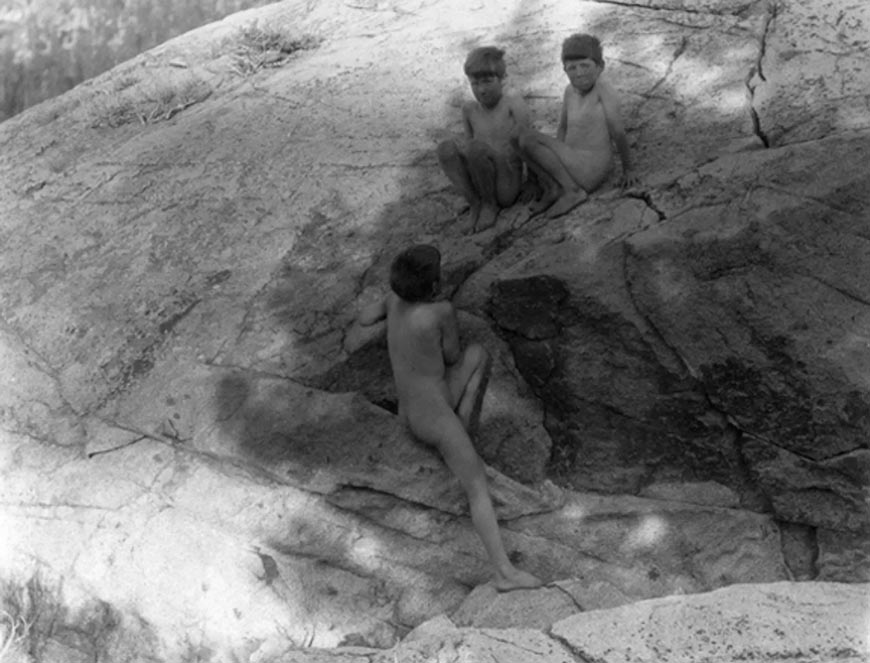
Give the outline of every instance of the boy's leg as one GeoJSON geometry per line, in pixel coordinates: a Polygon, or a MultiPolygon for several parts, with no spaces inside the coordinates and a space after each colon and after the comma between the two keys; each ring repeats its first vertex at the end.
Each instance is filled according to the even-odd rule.
{"type": "Polygon", "coordinates": [[[561,188],[555,180],[530,158],[527,158],[526,162],[530,170],[535,176],[541,189],[540,197],[533,203],[529,206],[530,217],[533,217],[546,211],[561,195],[561,188]]]}
{"type": "Polygon", "coordinates": [[[491,370],[491,360],[489,354],[481,345],[473,344],[465,348],[459,361],[449,367],[446,378],[451,397],[450,403],[469,435],[473,437],[476,433],[480,418],[483,399],[486,391],[491,370]]]}
{"type": "Polygon", "coordinates": [[[460,482],[468,498],[472,523],[482,542],[495,571],[495,587],[500,591],[538,587],[543,584],[538,578],[513,566],[506,553],[488,488],[484,465],[474,449],[472,443],[461,422],[455,414],[445,409],[444,416],[438,417],[441,421],[430,421],[431,428],[438,431],[437,438],[431,441],[435,443],[448,467],[460,482]]]}
{"type": "Polygon", "coordinates": [[[460,191],[471,207],[471,215],[472,227],[476,225],[480,212],[481,201],[480,196],[470,176],[467,160],[462,149],[456,140],[448,140],[439,144],[437,150],[438,161],[447,177],[460,191]]]}
{"type": "Polygon", "coordinates": [[[498,205],[502,210],[512,207],[519,200],[524,184],[524,177],[523,162],[517,152],[499,153],[496,159],[496,190],[498,205]]]}
{"type": "Polygon", "coordinates": [[[561,151],[569,148],[558,140],[537,132],[527,132],[520,136],[519,143],[525,157],[548,175],[561,187],[562,193],[558,198],[554,200],[552,190],[541,200],[541,205],[537,206],[533,213],[538,213],[547,207],[552,206],[547,215],[551,219],[566,213],[587,199],[589,195],[580,185],[567,167],[561,151]]]}
{"type": "Polygon", "coordinates": [[[487,145],[479,141],[469,141],[467,155],[468,167],[470,178],[480,197],[481,203],[481,209],[479,219],[474,229],[475,231],[487,229],[495,224],[499,209],[497,182],[497,172],[496,153],[487,145]]]}

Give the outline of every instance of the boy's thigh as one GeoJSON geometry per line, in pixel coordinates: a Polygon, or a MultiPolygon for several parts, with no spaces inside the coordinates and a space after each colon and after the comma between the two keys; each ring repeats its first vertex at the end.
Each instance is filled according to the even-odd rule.
{"type": "Polygon", "coordinates": [[[495,160],[496,166],[496,183],[498,203],[502,207],[510,207],[516,200],[522,187],[523,173],[523,165],[521,160],[517,156],[506,154],[498,154],[495,160]]]}
{"type": "Polygon", "coordinates": [[[448,387],[451,408],[456,409],[474,372],[486,361],[486,353],[482,346],[472,344],[464,349],[460,358],[456,363],[447,367],[445,378],[448,387]]]}
{"type": "Polygon", "coordinates": [[[444,404],[440,407],[434,405],[423,416],[409,420],[409,427],[414,436],[423,443],[435,447],[439,452],[451,471],[464,482],[472,478],[478,473],[483,471],[483,466],[470,438],[458,416],[444,404]]]}
{"type": "Polygon", "coordinates": [[[609,151],[600,151],[577,149],[557,141],[553,148],[568,173],[577,185],[588,191],[595,189],[602,183],[609,173],[612,162],[612,157],[609,151]]]}

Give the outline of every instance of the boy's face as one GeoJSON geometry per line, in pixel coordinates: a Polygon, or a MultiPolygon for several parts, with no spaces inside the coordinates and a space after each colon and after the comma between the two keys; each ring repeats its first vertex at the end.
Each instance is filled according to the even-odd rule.
{"type": "Polygon", "coordinates": [[[588,92],[595,84],[603,68],[593,60],[588,58],[567,60],[563,64],[563,68],[569,79],[572,86],[581,92],[588,92]]]}
{"type": "Polygon", "coordinates": [[[498,104],[503,94],[502,85],[502,78],[494,73],[480,73],[473,74],[468,77],[475,99],[482,105],[487,108],[493,108],[498,104]]]}

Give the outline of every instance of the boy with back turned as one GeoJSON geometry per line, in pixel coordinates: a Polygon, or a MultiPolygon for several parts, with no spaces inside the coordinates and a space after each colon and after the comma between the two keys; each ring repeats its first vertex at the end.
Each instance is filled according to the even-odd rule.
{"type": "Polygon", "coordinates": [[[440,300],[440,252],[432,245],[416,245],[400,253],[392,263],[390,275],[391,294],[359,313],[359,322],[366,327],[386,318],[388,348],[399,403],[398,416],[418,440],[436,448],[453,474],[458,478],[468,498],[472,523],[482,541],[495,572],[494,586],[500,591],[539,587],[542,583],[538,578],[513,566],[505,551],[488,488],[484,465],[475,450],[470,436],[475,433],[492,363],[485,349],[477,344],[461,349],[455,310],[449,301],[440,300]]]}

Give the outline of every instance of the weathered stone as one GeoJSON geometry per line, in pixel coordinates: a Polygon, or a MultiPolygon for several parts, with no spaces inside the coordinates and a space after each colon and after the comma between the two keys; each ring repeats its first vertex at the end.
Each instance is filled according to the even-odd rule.
{"type": "Polygon", "coordinates": [[[870,9],[864,4],[851,5],[846,12],[840,3],[833,1],[809,3],[773,3],[769,5],[770,19],[763,34],[762,55],[752,79],[747,83],[753,91],[754,105],[758,110],[760,126],[770,143],[776,145],[810,140],[839,132],[870,129],[870,108],[864,92],[870,85],[870,75],[863,64],[870,41],[867,37],[870,20],[870,9]]]}
{"type": "Polygon", "coordinates": [[[614,594],[606,588],[613,587],[619,596],[639,598],[704,591],[736,582],[767,582],[788,579],[788,572],[781,557],[779,533],[771,518],[743,511],[627,497],[605,497],[592,494],[569,493],[566,506],[545,518],[528,517],[507,523],[507,527],[523,534],[519,549],[537,569],[554,569],[543,576],[549,580],[571,580],[576,588],[571,594],[583,609],[598,609],[598,596],[605,606],[613,606],[614,594]],[[550,555],[539,560],[534,548],[524,543],[532,536],[550,540],[550,555]],[[569,575],[558,574],[558,569],[574,569],[569,575]]]}
{"type": "Polygon", "coordinates": [[[456,631],[436,635],[403,643],[393,650],[380,653],[373,658],[373,663],[393,663],[397,660],[403,663],[429,663],[433,661],[443,661],[447,663],[471,663],[523,661],[529,663],[575,663],[575,659],[567,648],[538,630],[524,629],[460,629],[456,631]]]}
{"type": "Polygon", "coordinates": [[[859,581],[870,582],[870,534],[866,531],[857,533],[831,530],[824,528],[819,528],[817,532],[818,552],[818,557],[816,561],[819,579],[834,582],[854,582],[859,581]]]}
{"type": "MultiPolygon", "coordinates": [[[[783,558],[794,580],[801,581],[817,579],[818,574],[816,563],[819,554],[816,529],[802,525],[797,525],[790,523],[782,522],[778,523],[782,539],[783,558]]],[[[832,578],[819,578],[823,580],[835,580],[832,578]]]]}
{"type": "Polygon", "coordinates": [[[737,585],[706,594],[650,600],[612,609],[581,613],[554,625],[550,633],[585,659],[608,663],[649,662],[672,663],[705,660],[748,660],[771,661],[841,660],[857,663],[870,656],[866,628],[870,599],[867,585],[841,585],[830,583],[778,583],[769,585],[737,585]]]}
{"type": "Polygon", "coordinates": [[[740,503],[739,496],[732,490],[715,482],[701,482],[697,483],[683,482],[662,482],[648,485],[641,492],[639,496],[670,501],[682,501],[702,505],[729,507],[738,507],[740,503]]]}
{"type": "MultiPolygon", "coordinates": [[[[389,647],[419,623],[453,611],[492,574],[456,483],[432,450],[412,442],[389,411],[395,407],[383,345],[352,330],[357,307],[383,288],[390,258],[410,242],[435,241],[445,252],[445,291],[454,295],[466,339],[485,343],[496,359],[478,447],[483,455],[523,481],[557,477],[566,486],[667,497],[672,501],[567,493],[491,475],[506,545],[514,563],[558,584],[543,593],[588,609],[789,576],[776,522],[819,528],[819,572],[825,577],[864,579],[869,385],[868,337],[867,130],[832,117],[833,97],[798,144],[742,152],[749,142],[789,143],[789,123],[814,116],[798,90],[779,83],[768,62],[790,62],[787,43],[816,10],[828,16],[834,7],[821,0],[776,15],[767,1],[611,3],[416,2],[407,12],[384,11],[384,3],[317,3],[289,0],[187,35],[0,126],[0,314],[0,463],[0,573],[9,596],[50,567],[84,598],[77,603],[51,586],[53,605],[69,607],[69,627],[48,645],[106,658],[111,646],[81,644],[88,632],[106,640],[128,628],[147,656],[254,660],[484,658],[558,660],[571,655],[538,631],[437,633],[374,656],[366,647],[389,647]],[[555,131],[565,79],[557,58],[565,26],[582,24],[603,36],[609,81],[619,90],[642,187],[623,193],[609,182],[564,219],[529,219],[522,204],[503,216],[497,228],[470,238],[457,232],[459,200],[448,187],[433,152],[436,141],[461,130],[462,60],[471,44],[508,42],[509,79],[528,100],[540,129],[555,131]],[[321,47],[242,79],[224,54],[227,41],[254,18],[276,30],[328,35],[321,47]],[[107,126],[104,113],[130,78],[123,98],[136,105],[158,83],[174,94],[190,83],[204,84],[212,93],[156,122],[107,126]],[[773,116],[783,118],[782,139],[764,132],[773,116]],[[768,99],[759,74],[779,87],[768,99]],[[303,652],[343,644],[360,649],[303,652]]],[[[850,113],[867,100],[848,95],[863,75],[833,66],[839,56],[820,54],[828,85],[850,90],[842,105],[850,113]]],[[[844,13],[836,30],[847,66],[863,47],[856,23],[844,13]]]]}
{"type": "Polygon", "coordinates": [[[580,608],[569,594],[560,589],[558,583],[553,587],[547,587],[537,590],[523,590],[506,593],[498,593],[492,585],[485,585],[475,588],[451,616],[453,622],[459,627],[493,628],[503,629],[520,627],[546,629],[552,624],[578,612],[580,608]]]}
{"type": "Polygon", "coordinates": [[[771,496],[773,508],[784,520],[834,529],[861,531],[870,526],[870,513],[866,505],[867,468],[870,463],[870,451],[860,450],[828,461],[818,461],[806,458],[760,440],[751,439],[743,445],[743,450],[759,483],[771,496]]]}

